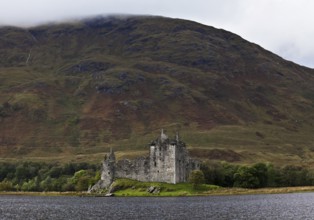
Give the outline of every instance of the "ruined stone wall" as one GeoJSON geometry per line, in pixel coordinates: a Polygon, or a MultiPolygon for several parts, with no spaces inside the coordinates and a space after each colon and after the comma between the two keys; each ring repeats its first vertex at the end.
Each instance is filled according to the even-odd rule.
{"type": "Polygon", "coordinates": [[[113,153],[112,153],[108,156],[110,157],[105,156],[104,161],[102,165],[102,169],[101,176],[102,184],[108,186],[112,183],[115,177],[115,158],[113,153]]]}
{"type": "Polygon", "coordinates": [[[142,181],[146,181],[144,182],[150,181],[150,175],[149,158],[147,157],[141,157],[134,160],[127,160],[129,159],[120,160],[116,163],[115,172],[115,177],[118,178],[128,178],[137,180],[142,181]]]}
{"type": "Polygon", "coordinates": [[[176,174],[175,183],[181,182],[185,182],[187,181],[189,172],[190,172],[189,161],[188,153],[184,144],[182,143],[178,143],[180,144],[176,145],[175,156],[176,160],[175,163],[176,174]]]}
{"type": "Polygon", "coordinates": [[[167,143],[150,146],[150,153],[149,157],[141,157],[134,160],[130,160],[126,159],[118,161],[115,165],[115,178],[128,178],[137,180],[141,181],[162,182],[175,183],[182,182],[186,182],[190,168],[189,163],[189,158],[185,146],[167,143]]]}

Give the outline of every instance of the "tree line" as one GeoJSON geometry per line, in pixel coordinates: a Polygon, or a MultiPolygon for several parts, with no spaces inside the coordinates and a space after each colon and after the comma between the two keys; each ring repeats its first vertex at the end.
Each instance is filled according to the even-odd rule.
{"type": "Polygon", "coordinates": [[[210,184],[226,187],[256,188],[271,187],[281,187],[304,186],[310,186],[314,185],[314,170],[313,170],[299,166],[291,165],[280,167],[276,167],[269,163],[258,163],[251,165],[238,165],[221,162],[214,163],[210,162],[206,162],[201,165],[201,170],[204,175],[205,183],[210,184]]]}
{"type": "Polygon", "coordinates": [[[93,185],[96,181],[100,179],[100,165],[97,165],[85,163],[69,163],[61,165],[62,164],[34,162],[23,162],[19,163],[0,163],[0,191],[36,191],[40,192],[45,191],[86,191],[90,185],[93,185]]]}
{"type": "MultiPolygon", "coordinates": [[[[96,183],[100,178],[100,171],[101,165],[90,164],[86,163],[72,163],[60,164],[54,163],[32,162],[4,163],[0,163],[0,191],[36,191],[40,192],[45,191],[86,191],[88,187],[96,183]]],[[[239,165],[222,162],[208,162],[201,163],[201,174],[197,173],[191,177],[189,181],[193,183],[203,182],[224,187],[260,188],[267,187],[309,186],[314,185],[314,170],[298,166],[290,165],[282,167],[276,167],[269,163],[258,163],[251,165],[239,165]]]]}

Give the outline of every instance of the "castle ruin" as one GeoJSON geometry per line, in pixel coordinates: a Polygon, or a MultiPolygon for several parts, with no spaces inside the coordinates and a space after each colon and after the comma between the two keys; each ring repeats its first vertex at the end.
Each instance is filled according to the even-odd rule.
{"type": "Polygon", "coordinates": [[[185,143],[180,140],[178,133],[176,135],[174,139],[170,139],[162,130],[160,136],[150,144],[150,149],[149,156],[145,157],[140,157],[134,160],[123,159],[123,160],[116,161],[115,154],[111,148],[109,155],[106,154],[102,165],[101,180],[92,187],[91,191],[96,191],[103,188],[108,188],[114,180],[116,178],[127,178],[147,182],[161,182],[172,183],[174,184],[187,181],[189,174],[192,170],[199,169],[199,163],[195,160],[191,159],[188,154],[185,143]]]}

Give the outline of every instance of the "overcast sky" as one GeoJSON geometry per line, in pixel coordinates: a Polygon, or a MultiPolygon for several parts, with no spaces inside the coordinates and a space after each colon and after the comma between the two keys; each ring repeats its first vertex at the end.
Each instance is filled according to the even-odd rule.
{"type": "Polygon", "coordinates": [[[312,24],[314,20],[314,0],[1,0],[0,13],[0,25],[11,25],[24,26],[35,25],[47,22],[60,21],[67,19],[73,19],[87,16],[113,14],[140,14],[159,15],[176,18],[181,18],[196,21],[208,25],[228,30],[235,33],[252,42],[256,43],[269,50],[287,59],[306,66],[314,68],[314,25],[312,24]]]}

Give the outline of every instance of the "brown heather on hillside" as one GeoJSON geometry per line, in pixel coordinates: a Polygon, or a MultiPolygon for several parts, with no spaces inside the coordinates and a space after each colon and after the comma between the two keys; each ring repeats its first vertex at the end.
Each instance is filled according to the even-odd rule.
{"type": "Polygon", "coordinates": [[[206,159],[246,163],[261,161],[265,162],[269,161],[280,165],[287,164],[310,165],[314,162],[314,87],[314,71],[285,60],[274,54],[229,32],[189,21],[159,17],[101,17],[65,24],[55,24],[29,28],[5,27],[0,28],[0,157],[4,160],[24,159],[29,160],[89,161],[98,162],[110,146],[115,146],[119,157],[133,157],[147,152],[147,144],[157,136],[160,129],[164,127],[170,135],[178,129],[191,150],[192,155],[206,159]]]}

